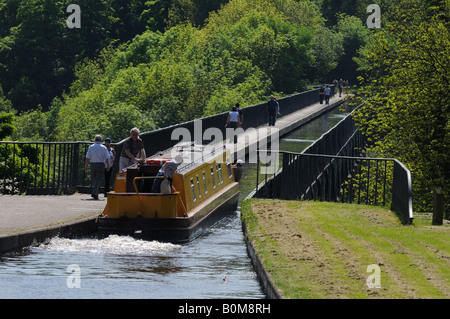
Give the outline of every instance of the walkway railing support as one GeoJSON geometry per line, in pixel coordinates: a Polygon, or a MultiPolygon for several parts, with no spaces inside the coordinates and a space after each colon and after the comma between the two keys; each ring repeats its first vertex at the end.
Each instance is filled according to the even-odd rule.
{"type": "Polygon", "coordinates": [[[275,198],[291,200],[314,200],[364,203],[371,205],[379,205],[388,206],[397,213],[404,223],[411,223],[413,218],[412,201],[412,185],[410,172],[403,164],[394,159],[388,159],[361,157],[361,153],[364,149],[366,141],[360,132],[356,127],[350,114],[301,153],[281,152],[283,166],[277,173],[265,178],[266,182],[255,191],[254,197],[265,198],[275,198]]]}

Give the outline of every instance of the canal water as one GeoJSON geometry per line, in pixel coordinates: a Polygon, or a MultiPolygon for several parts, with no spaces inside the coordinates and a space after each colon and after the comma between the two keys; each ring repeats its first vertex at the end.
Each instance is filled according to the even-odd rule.
{"type": "MultiPolygon", "coordinates": [[[[257,299],[265,297],[248,257],[242,231],[239,212],[235,212],[210,229],[208,233],[187,244],[179,245],[138,240],[127,237],[111,236],[101,240],[94,238],[75,239],[53,238],[46,244],[26,248],[19,252],[0,255],[0,298],[55,299],[73,298],[90,299],[139,298],[166,299],[207,299],[236,298],[257,299]]],[[[349,113],[336,108],[280,139],[280,150],[300,152],[349,113]]],[[[255,188],[256,164],[245,164],[241,184],[241,201],[255,188]]]]}

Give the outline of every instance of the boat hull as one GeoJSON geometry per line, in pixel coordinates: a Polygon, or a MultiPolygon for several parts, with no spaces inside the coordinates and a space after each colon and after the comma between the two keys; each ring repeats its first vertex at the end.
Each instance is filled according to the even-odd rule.
{"type": "Polygon", "coordinates": [[[166,218],[146,218],[142,217],[132,218],[123,217],[117,218],[112,218],[100,215],[98,219],[98,234],[101,239],[113,234],[125,236],[129,236],[146,240],[154,240],[162,242],[181,243],[188,242],[203,234],[214,224],[237,210],[239,195],[239,188],[236,182],[236,187],[232,187],[222,194],[216,197],[190,217],[166,218]]]}

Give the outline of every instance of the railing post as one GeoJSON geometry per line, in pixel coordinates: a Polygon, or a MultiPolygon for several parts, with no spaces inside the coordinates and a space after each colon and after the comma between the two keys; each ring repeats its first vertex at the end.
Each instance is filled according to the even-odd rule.
{"type": "Polygon", "coordinates": [[[12,144],[13,148],[13,152],[12,167],[11,184],[11,194],[14,194],[15,186],[14,188],[15,182],[15,151],[16,147],[15,143],[12,144]]]}
{"type": "Polygon", "coordinates": [[[433,213],[432,224],[435,225],[442,225],[443,223],[444,202],[444,195],[441,187],[436,187],[434,188],[433,209],[433,213]]]}
{"type": "Polygon", "coordinates": [[[72,168],[71,177],[72,175],[71,184],[71,191],[74,192],[77,190],[78,181],[79,157],[79,142],[76,142],[71,145],[73,145],[72,162],[72,168]]]}
{"type": "Polygon", "coordinates": [[[412,202],[411,176],[408,169],[402,164],[396,160],[394,160],[393,184],[392,187],[392,203],[391,205],[392,209],[399,213],[403,218],[405,223],[411,223],[413,218],[412,202]]]}
{"type": "Polygon", "coordinates": [[[291,199],[290,197],[291,193],[290,190],[291,184],[290,186],[289,180],[291,172],[289,163],[290,159],[290,155],[286,153],[282,153],[283,159],[282,170],[280,176],[280,187],[281,189],[280,194],[280,198],[283,199],[291,199]]]}

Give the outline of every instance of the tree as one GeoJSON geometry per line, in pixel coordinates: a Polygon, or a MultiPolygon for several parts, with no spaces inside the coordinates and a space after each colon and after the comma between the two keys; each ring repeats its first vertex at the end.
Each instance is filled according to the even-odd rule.
{"type": "Polygon", "coordinates": [[[359,61],[365,73],[363,80],[364,86],[363,91],[367,100],[366,105],[357,112],[358,124],[372,142],[372,149],[381,156],[397,158],[411,170],[413,182],[413,203],[416,210],[431,210],[433,186],[441,186],[448,199],[450,171],[450,95],[448,91],[450,84],[450,42],[449,1],[433,1],[432,5],[427,1],[412,1],[400,1],[388,14],[390,20],[384,22],[384,27],[375,33],[362,52],[359,61]]]}
{"type": "Polygon", "coordinates": [[[357,68],[358,70],[358,65],[354,58],[357,57],[358,50],[365,45],[369,37],[369,29],[364,25],[360,19],[354,16],[340,15],[336,28],[342,39],[343,52],[337,61],[337,66],[329,75],[329,79],[340,79],[347,80],[352,84],[356,84],[358,75],[357,68]]]}
{"type": "Polygon", "coordinates": [[[0,112],[11,112],[12,110],[12,103],[8,100],[6,98],[3,93],[3,90],[1,84],[0,86],[0,112]]]}
{"type": "MultiPolygon", "coordinates": [[[[290,93],[304,89],[309,76],[307,72],[313,61],[311,50],[313,36],[312,28],[295,24],[290,19],[286,18],[285,13],[277,8],[277,0],[274,5],[271,1],[241,1],[237,0],[229,3],[218,12],[211,15],[205,28],[209,38],[210,44],[207,49],[222,50],[228,51],[231,57],[240,60],[249,60],[263,72],[270,80],[275,91],[290,93]]],[[[220,56],[215,55],[211,57],[220,59],[220,56]]]]}
{"type": "Polygon", "coordinates": [[[169,8],[168,19],[167,23],[169,27],[175,26],[182,23],[188,22],[196,26],[200,27],[204,25],[205,21],[208,17],[210,12],[218,10],[222,4],[226,3],[230,0],[174,0],[169,8]]]}
{"type": "Polygon", "coordinates": [[[55,96],[60,96],[68,87],[73,78],[73,68],[78,59],[86,56],[91,57],[98,54],[102,48],[111,42],[110,32],[112,21],[112,10],[108,5],[109,0],[95,1],[81,0],[76,3],[83,8],[82,15],[82,27],[78,29],[69,29],[66,24],[67,17],[66,8],[72,2],[68,0],[56,2],[51,0],[23,0],[14,5],[8,1],[0,9],[0,14],[7,15],[9,28],[4,27],[2,31],[4,35],[0,40],[0,83],[3,87],[5,94],[16,110],[25,110],[35,108],[41,104],[45,111],[55,96]]]}
{"type": "Polygon", "coordinates": [[[22,111],[37,108],[39,104],[45,112],[55,97],[61,97],[74,80],[74,68],[77,63],[87,58],[95,59],[105,47],[125,43],[148,29],[155,31],[164,31],[171,0],[157,0],[153,1],[141,0],[122,1],[118,0],[79,0],[75,3],[81,7],[81,28],[68,29],[66,22],[69,15],[66,10],[73,0],[0,0],[0,84],[3,88],[5,97],[10,100],[15,110],[22,111]]]}
{"type": "Polygon", "coordinates": [[[313,47],[313,53],[315,58],[310,70],[308,73],[315,76],[311,79],[321,82],[327,83],[331,79],[327,79],[328,75],[338,66],[344,53],[343,40],[342,34],[326,27],[319,27],[315,33],[313,47]]]}
{"type": "Polygon", "coordinates": [[[7,137],[13,134],[15,130],[13,123],[14,118],[14,114],[12,113],[0,112],[0,140],[2,140],[7,137]]]}
{"type": "Polygon", "coordinates": [[[337,25],[341,15],[345,15],[352,16],[356,17],[363,21],[365,21],[367,17],[367,13],[366,10],[368,5],[374,3],[379,3],[380,1],[375,2],[372,0],[315,0],[322,2],[320,5],[323,16],[326,20],[326,26],[331,27],[337,25]]]}
{"type": "MultiPolygon", "coordinates": [[[[126,3],[116,0],[103,0],[95,3],[81,3],[82,13],[81,32],[88,32],[82,28],[87,24],[93,29],[91,39],[98,39],[103,31],[104,36],[98,47],[92,46],[96,53],[86,49],[91,47],[89,35],[82,35],[65,28],[61,33],[85,51],[79,52],[65,63],[61,58],[71,56],[61,49],[55,53],[60,60],[61,68],[51,76],[41,78],[33,72],[17,72],[16,87],[19,82],[23,86],[16,90],[25,94],[27,99],[37,92],[34,87],[37,82],[52,83],[63,73],[74,78],[70,85],[61,80],[61,86],[45,96],[49,102],[40,104],[42,109],[32,112],[26,112],[15,123],[28,126],[17,131],[16,137],[67,140],[91,140],[92,136],[100,132],[111,137],[127,136],[130,127],[137,126],[142,130],[170,125],[229,110],[238,100],[242,107],[259,103],[272,94],[282,95],[304,90],[307,84],[322,76],[327,69],[334,67],[342,42],[339,34],[323,26],[323,22],[317,7],[309,1],[283,0],[217,0],[205,1],[201,0],[153,1],[133,0],[126,3]],[[168,11],[185,6],[193,10],[189,21],[164,29],[168,11]],[[121,27],[140,29],[144,20],[149,29],[125,43],[109,45],[118,35],[131,38],[132,32],[120,31],[121,27]],[[103,11],[85,22],[85,7],[94,12],[103,11]],[[222,4],[220,9],[210,13],[205,21],[206,11],[215,10],[222,4]],[[33,121],[47,127],[35,128],[33,121]],[[329,35],[333,37],[331,41],[321,41],[329,35]],[[105,20],[104,30],[99,22],[105,20]],[[71,62],[74,67],[66,73],[71,62]],[[134,22],[132,17],[140,15],[134,22]],[[161,17],[155,12],[162,12],[161,17]]],[[[8,41],[4,38],[5,48],[11,42],[13,52],[16,41],[8,41]]],[[[51,5],[47,0],[31,0],[39,4],[51,5]]],[[[37,17],[36,24],[45,23],[42,17],[37,17]]],[[[31,40],[30,36],[24,43],[29,46],[31,40]]],[[[42,53],[51,48],[44,46],[42,53]]],[[[45,12],[42,8],[36,12],[45,12]]]]}

